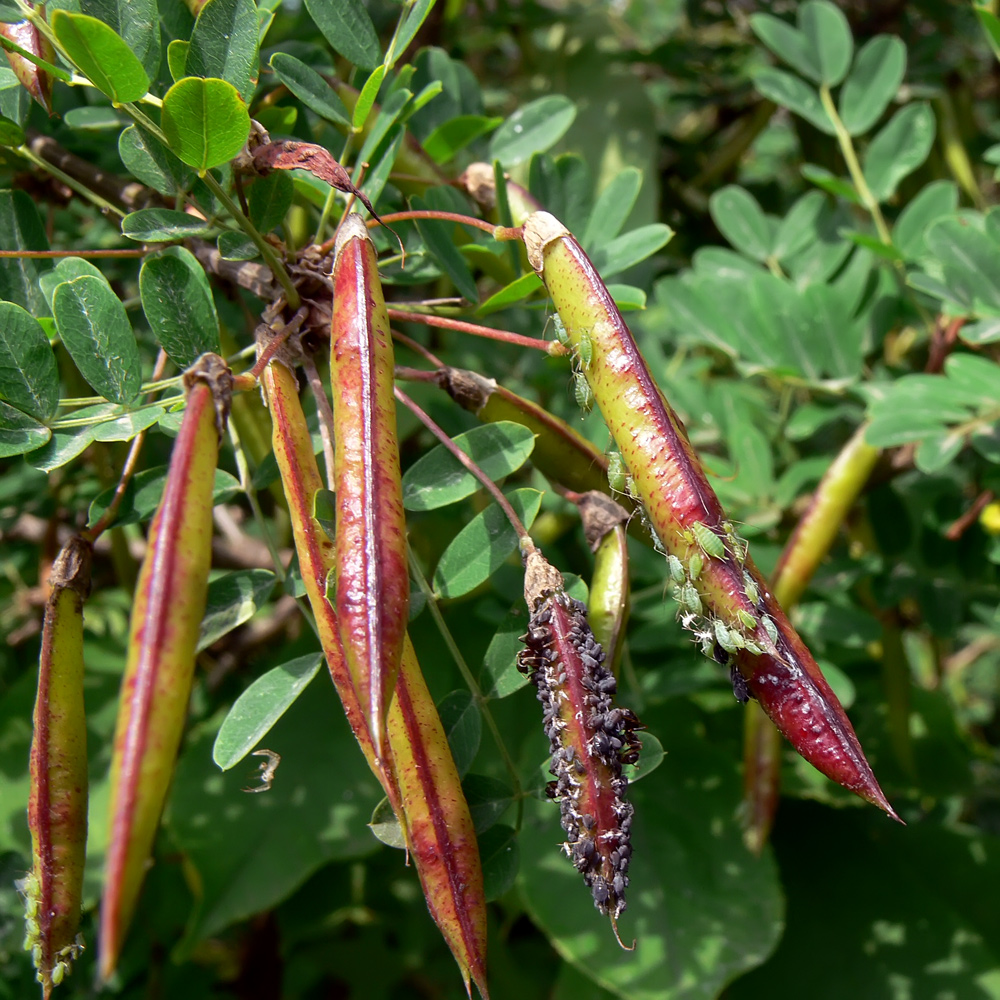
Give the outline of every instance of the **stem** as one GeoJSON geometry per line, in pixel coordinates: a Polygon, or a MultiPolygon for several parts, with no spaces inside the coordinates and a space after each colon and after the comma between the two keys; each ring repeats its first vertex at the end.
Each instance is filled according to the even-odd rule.
{"type": "Polygon", "coordinates": [[[523,795],[517,769],[507,749],[489,706],[488,702],[457,645],[445,621],[435,596],[409,544],[407,547],[411,572],[425,598],[432,617],[476,703],[477,707],[486,723],[496,744],[503,763],[509,775],[517,805],[516,830],[520,830],[523,817],[523,795]]]}
{"type": "Polygon", "coordinates": [[[553,342],[547,341],[464,321],[447,318],[428,313],[415,313],[389,308],[388,313],[390,320],[417,322],[427,325],[466,333],[476,336],[512,344],[516,346],[533,348],[550,353],[553,342]]]}
{"type": "Polygon", "coordinates": [[[301,362],[309,383],[317,407],[319,432],[322,440],[327,488],[334,491],[334,460],[333,439],[334,417],[332,409],[316,366],[311,355],[304,354],[301,362]]]}
{"type": "MultiPolygon", "coordinates": [[[[112,214],[120,218],[124,218],[125,213],[66,173],[47,161],[39,157],[25,144],[16,149],[17,153],[42,170],[64,183],[74,191],[91,202],[104,212],[112,214]]],[[[18,252],[17,256],[26,256],[22,252],[18,252]]]]}
{"type": "Polygon", "coordinates": [[[152,251],[144,249],[137,249],[75,250],[54,250],[42,251],[20,250],[0,250],[0,258],[42,259],[61,258],[73,256],[85,258],[114,258],[141,257],[152,251]]]}
{"type": "Polygon", "coordinates": [[[392,334],[395,339],[426,360],[437,368],[445,367],[444,363],[425,347],[406,335],[396,330],[391,330],[392,334]]]}
{"type": "Polygon", "coordinates": [[[820,96],[822,104],[834,128],[839,145],[853,183],[864,205],[872,217],[881,242],[891,246],[891,238],[888,228],[877,201],[868,185],[857,157],[852,140],[837,111],[828,85],[824,84],[820,88],[820,96]]]}
{"type": "MultiPolygon", "coordinates": [[[[480,229],[500,241],[520,239],[520,229],[496,225],[484,220],[458,213],[430,210],[409,210],[381,216],[382,222],[428,220],[449,221],[480,229]]],[[[366,225],[370,228],[374,228],[380,223],[373,219],[367,221],[366,225]]]]}
{"type": "Polygon", "coordinates": [[[522,547],[534,547],[527,530],[507,499],[496,485],[468,455],[456,446],[450,438],[416,402],[396,386],[394,390],[397,399],[413,412],[416,417],[425,425],[440,442],[469,472],[479,480],[505,514],[517,534],[522,547]]]}

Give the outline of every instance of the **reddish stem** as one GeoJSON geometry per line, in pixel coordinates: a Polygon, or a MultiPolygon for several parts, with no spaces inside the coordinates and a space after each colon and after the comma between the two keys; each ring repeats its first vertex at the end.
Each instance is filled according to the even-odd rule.
{"type": "Polygon", "coordinates": [[[153,248],[147,249],[134,248],[136,249],[75,250],[55,250],[41,251],[19,250],[0,250],[0,258],[40,259],[69,257],[73,256],[87,258],[108,258],[139,257],[151,252],[153,248]]]}
{"type": "Polygon", "coordinates": [[[397,309],[388,308],[388,316],[393,320],[423,323],[435,327],[452,330],[516,345],[549,352],[552,346],[551,342],[460,320],[452,319],[431,314],[409,312],[397,309]]]}
{"type": "MultiPolygon", "coordinates": [[[[408,210],[381,216],[382,222],[428,220],[449,221],[479,229],[499,240],[515,240],[520,238],[520,229],[513,229],[509,227],[499,226],[484,220],[458,213],[432,210],[408,210]]],[[[379,224],[376,220],[369,220],[366,224],[369,228],[373,228],[379,224]]]]}

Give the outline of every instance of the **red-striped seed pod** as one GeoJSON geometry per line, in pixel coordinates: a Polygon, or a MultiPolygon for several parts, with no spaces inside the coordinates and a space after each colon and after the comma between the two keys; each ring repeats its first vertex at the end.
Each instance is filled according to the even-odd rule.
{"type": "Polygon", "coordinates": [[[331,384],[336,433],[336,603],[340,636],[363,710],[367,715],[376,755],[383,754],[385,716],[399,667],[408,613],[409,580],[393,389],[394,360],[389,324],[378,274],[376,253],[361,217],[353,213],[344,219],[336,242],[333,268],[334,308],[331,330],[331,384]]]}
{"type": "Polygon", "coordinates": [[[131,618],[127,659],[120,697],[111,770],[110,833],[100,917],[99,969],[105,980],[114,970],[139,895],[171,779],[184,726],[193,679],[197,640],[205,607],[210,566],[214,475],[232,391],[232,375],[221,356],[205,353],[184,375],[188,403],[173,449],[163,497],[150,528],[146,552],[137,583],[131,618]]]}
{"type": "Polygon", "coordinates": [[[407,838],[430,911],[458,963],[468,992],[471,978],[483,997],[489,1000],[486,979],[486,907],[478,845],[472,820],[444,729],[408,637],[404,637],[402,664],[387,718],[387,736],[406,820],[407,838]]]}
{"type": "MultiPolygon", "coordinates": [[[[32,98],[40,104],[48,114],[52,115],[51,96],[53,80],[51,74],[20,54],[5,49],[5,54],[16,77],[32,98]]],[[[0,23],[0,34],[30,54],[50,63],[54,62],[54,49],[44,34],[29,20],[15,23],[0,23]]],[[[27,6],[34,9],[36,5],[27,1],[27,6]]],[[[44,4],[40,15],[44,18],[44,4]]]]}
{"type": "Polygon", "coordinates": [[[52,566],[44,617],[30,761],[31,788],[27,813],[32,841],[33,868],[19,884],[26,901],[26,948],[31,952],[45,999],[69,971],[80,947],[78,936],[86,848],[88,788],[86,726],[83,691],[83,604],[90,591],[92,545],[77,535],[64,546],[52,566]]]}
{"type": "Polygon", "coordinates": [[[307,596],[314,615],[321,644],[334,685],[343,705],[347,719],[371,769],[382,785],[398,815],[398,795],[390,771],[377,760],[366,714],[363,710],[341,645],[335,608],[326,597],[327,583],[334,570],[334,546],[314,516],[316,495],[323,487],[295,377],[291,370],[279,360],[272,360],[263,373],[262,383],[272,422],[272,447],[288,506],[294,543],[307,596]]]}
{"type": "Polygon", "coordinates": [[[585,606],[566,595],[561,575],[534,549],[526,555],[525,598],[531,616],[517,665],[536,685],[552,756],[550,770],[555,779],[546,789],[559,802],[562,826],[566,835],[565,851],[590,888],[598,911],[609,916],[617,938],[617,919],[626,907],[625,894],[632,848],[630,834],[634,807],[624,798],[628,784],[621,765],[637,762],[640,746],[634,732],[642,727],[631,710],[613,707],[612,696],[616,690],[616,679],[604,665],[604,654],[588,624],[585,606]]]}
{"type": "Polygon", "coordinates": [[[896,817],[872,773],[849,719],[809,652],[765,584],[725,514],[680,421],[655,384],[634,339],[595,268],[575,238],[552,215],[539,211],[525,221],[523,233],[530,263],[545,282],[574,349],[585,343],[589,361],[583,370],[628,471],[633,489],[668,560],[683,624],[690,628],[706,653],[731,666],[734,688],[741,701],[752,695],[802,756],[832,779],[896,817]]]}
{"type": "Polygon", "coordinates": [[[600,492],[585,493],[577,502],[585,536],[595,557],[588,597],[588,618],[596,640],[604,651],[605,665],[617,677],[625,630],[629,614],[630,595],[629,562],[626,533],[627,513],[622,507],[600,492]]]}

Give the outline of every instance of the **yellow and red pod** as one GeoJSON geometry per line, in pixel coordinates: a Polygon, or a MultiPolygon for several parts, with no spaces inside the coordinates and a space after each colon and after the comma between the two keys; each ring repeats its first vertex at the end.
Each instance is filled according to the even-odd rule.
{"type": "Polygon", "coordinates": [[[104,980],[114,971],[139,895],[172,776],[186,718],[194,671],[196,648],[206,602],[211,553],[214,474],[232,392],[232,375],[221,356],[205,353],[185,374],[188,404],[173,449],[163,497],[150,528],[146,552],[137,583],[130,626],[128,654],[117,716],[111,773],[110,834],[100,918],[99,969],[104,980]]]}
{"type": "Polygon", "coordinates": [[[27,933],[24,946],[31,952],[45,998],[70,969],[76,954],[86,848],[88,789],[86,723],[83,690],[83,605],[90,588],[92,544],[77,535],[66,544],[54,562],[49,581],[50,590],[45,609],[30,760],[31,785],[28,814],[33,860],[32,870],[19,884],[25,897],[27,933]]]}
{"type": "Polygon", "coordinates": [[[378,272],[376,251],[359,214],[345,217],[336,241],[333,270],[334,306],[331,330],[331,385],[336,436],[335,472],[336,488],[335,596],[340,636],[362,708],[368,717],[375,752],[380,758],[384,752],[385,717],[399,668],[409,608],[409,579],[393,388],[394,362],[391,334],[378,272]]]}
{"type": "MultiPolygon", "coordinates": [[[[17,52],[5,50],[5,54],[16,77],[32,98],[40,104],[48,114],[52,115],[51,98],[53,79],[50,73],[17,52]]],[[[27,52],[50,63],[55,62],[55,53],[51,44],[44,34],[32,23],[28,20],[15,23],[0,23],[0,34],[27,52]]],[[[26,6],[34,8],[35,4],[28,2],[26,6]]],[[[44,7],[41,14],[44,19],[44,7]]]]}

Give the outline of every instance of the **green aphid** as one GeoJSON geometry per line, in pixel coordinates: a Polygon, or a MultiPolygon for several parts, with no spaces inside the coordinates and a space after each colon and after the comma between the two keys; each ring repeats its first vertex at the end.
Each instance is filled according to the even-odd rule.
{"type": "Polygon", "coordinates": [[[638,493],[634,479],[630,475],[626,475],[625,480],[625,488],[624,492],[633,499],[638,499],[638,493]]]}
{"type": "Polygon", "coordinates": [[[586,378],[580,373],[574,374],[574,394],[577,404],[586,414],[592,410],[594,402],[594,395],[590,385],[586,378]]]}
{"type": "Polygon", "coordinates": [[[696,553],[690,557],[688,564],[688,568],[691,580],[697,580],[701,573],[703,566],[703,560],[700,554],[696,553]]]}
{"type": "Polygon", "coordinates": [[[772,619],[766,615],[761,615],[761,623],[765,631],[773,644],[777,646],[778,638],[778,631],[772,619]]]}
{"type": "Polygon", "coordinates": [[[589,370],[591,364],[593,353],[593,345],[588,331],[581,331],[579,337],[579,342],[577,346],[577,352],[582,367],[584,371],[589,370]]]}
{"type": "Polygon", "coordinates": [[[40,927],[36,919],[30,916],[26,916],[25,921],[26,933],[26,937],[36,941],[40,936],[40,927]]]}
{"type": "Polygon", "coordinates": [[[702,522],[696,521],[691,524],[691,532],[695,541],[709,558],[723,559],[725,555],[725,545],[722,539],[712,531],[708,525],[702,522]]]}
{"type": "Polygon", "coordinates": [[[732,640],[732,634],[721,619],[715,621],[714,625],[715,637],[717,643],[728,653],[735,654],[738,648],[732,640]]]}
{"type": "Polygon", "coordinates": [[[558,313],[553,313],[552,320],[556,335],[558,341],[565,346],[569,346],[570,341],[568,333],[558,313]]]}
{"type": "Polygon", "coordinates": [[[746,596],[751,603],[755,605],[758,603],[760,595],[759,590],[755,582],[749,573],[744,572],[744,583],[746,596]]]}
{"type": "Polygon", "coordinates": [[[748,652],[754,655],[763,655],[764,651],[763,647],[751,640],[745,640],[745,647],[748,652]]]}
{"type": "Polygon", "coordinates": [[[746,646],[746,641],[741,632],[737,629],[730,629],[729,634],[730,640],[737,649],[744,649],[746,646]]]}
{"type": "Polygon", "coordinates": [[[61,984],[68,969],[66,962],[57,962],[52,969],[51,974],[52,985],[57,986],[61,984]]]}
{"type": "Polygon", "coordinates": [[[608,456],[608,469],[607,476],[610,487],[615,492],[621,494],[625,492],[628,476],[625,465],[620,452],[616,451],[611,451],[608,456]]]}
{"type": "Polygon", "coordinates": [[[686,576],[683,565],[679,558],[672,554],[667,556],[667,562],[671,578],[676,583],[684,583],[686,576]]]}
{"type": "Polygon", "coordinates": [[[686,584],[681,589],[682,599],[679,603],[687,610],[696,615],[700,615],[702,611],[702,604],[700,596],[696,588],[690,584],[686,584]]]}
{"type": "Polygon", "coordinates": [[[753,615],[746,611],[745,609],[739,608],[736,613],[739,621],[745,628],[753,630],[756,629],[757,622],[753,615]]]}
{"type": "Polygon", "coordinates": [[[37,968],[41,966],[43,958],[42,947],[40,944],[36,944],[31,948],[33,965],[37,968]]]}

